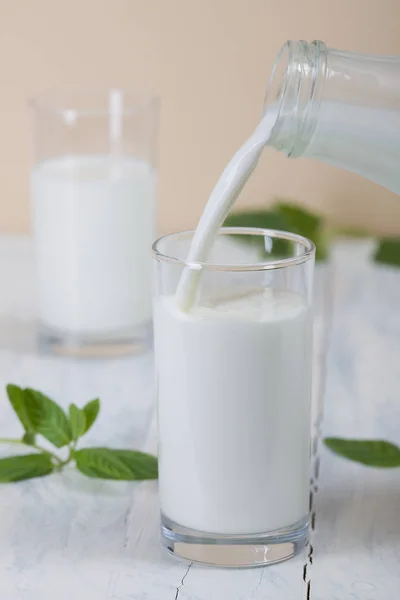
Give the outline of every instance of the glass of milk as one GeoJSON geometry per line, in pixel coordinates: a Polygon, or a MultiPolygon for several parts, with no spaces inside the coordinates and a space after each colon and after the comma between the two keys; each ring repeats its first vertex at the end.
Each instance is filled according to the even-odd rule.
{"type": "Polygon", "coordinates": [[[232,228],[220,230],[205,262],[186,262],[194,232],[184,232],[163,237],[154,243],[155,282],[154,319],[159,425],[159,483],[163,543],[169,552],[189,560],[213,565],[236,567],[265,565],[290,558],[303,548],[307,539],[308,525],[311,383],[312,355],[312,287],[315,249],[312,242],[298,235],[270,230],[232,228]],[[196,273],[196,295],[189,309],[183,309],[177,299],[177,286],[185,269],[196,273]]]}
{"type": "Polygon", "coordinates": [[[39,97],[33,101],[35,124],[35,159],[31,179],[33,231],[38,290],[39,341],[42,349],[64,354],[96,356],[138,351],[146,347],[150,339],[152,312],[151,283],[151,245],[155,237],[156,176],[155,162],[158,112],[158,101],[150,97],[130,94],[119,89],[93,91],[57,91],[39,97]]]}

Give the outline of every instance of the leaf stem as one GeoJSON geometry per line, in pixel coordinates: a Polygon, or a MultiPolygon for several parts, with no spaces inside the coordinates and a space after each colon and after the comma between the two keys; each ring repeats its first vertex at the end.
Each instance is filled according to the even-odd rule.
{"type": "Polygon", "coordinates": [[[6,444],[21,445],[32,448],[42,453],[47,455],[57,462],[57,467],[62,467],[66,465],[71,459],[71,452],[66,461],[62,461],[58,456],[50,451],[45,449],[37,444],[27,444],[20,439],[14,438],[0,438],[0,444],[6,444]]]}

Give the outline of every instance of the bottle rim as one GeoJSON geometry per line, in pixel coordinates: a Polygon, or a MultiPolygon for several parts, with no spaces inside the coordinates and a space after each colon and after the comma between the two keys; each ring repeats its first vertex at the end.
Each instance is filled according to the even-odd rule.
{"type": "Polygon", "coordinates": [[[323,41],[317,40],[310,42],[302,40],[288,40],[281,47],[276,57],[271,73],[264,98],[263,109],[263,117],[273,105],[276,111],[275,125],[272,129],[269,144],[286,153],[288,157],[299,156],[305,149],[307,140],[310,139],[312,124],[307,120],[311,107],[320,101],[323,91],[327,62],[327,46],[323,41]],[[293,134],[291,139],[284,142],[280,139],[281,127],[284,117],[293,121],[293,134]]]}

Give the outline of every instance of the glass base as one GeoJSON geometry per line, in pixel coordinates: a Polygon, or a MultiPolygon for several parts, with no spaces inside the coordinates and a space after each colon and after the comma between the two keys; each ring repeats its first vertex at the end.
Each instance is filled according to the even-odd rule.
{"type": "Polygon", "coordinates": [[[126,330],[122,333],[114,333],[98,335],[88,335],[63,332],[55,330],[43,324],[38,325],[37,336],[39,351],[45,354],[51,354],[60,356],[82,358],[110,358],[136,354],[141,354],[149,350],[152,346],[153,332],[152,323],[151,322],[126,330]]]}
{"type": "Polygon", "coordinates": [[[213,534],[196,531],[179,525],[162,514],[161,519],[161,537],[164,548],[172,555],[193,562],[218,567],[230,567],[234,568],[259,567],[274,564],[290,559],[299,553],[306,546],[308,539],[308,517],[286,528],[280,530],[264,533],[247,535],[213,534]]]}

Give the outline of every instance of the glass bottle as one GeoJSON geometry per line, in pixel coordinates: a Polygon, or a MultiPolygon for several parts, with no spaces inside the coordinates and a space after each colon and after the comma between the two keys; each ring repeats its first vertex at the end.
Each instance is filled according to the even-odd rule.
{"type": "Polygon", "coordinates": [[[356,173],[400,194],[400,57],[365,55],[328,48],[323,42],[287,41],[278,54],[271,76],[264,104],[264,114],[277,112],[276,120],[268,144],[289,157],[309,157],[356,173]]]}

